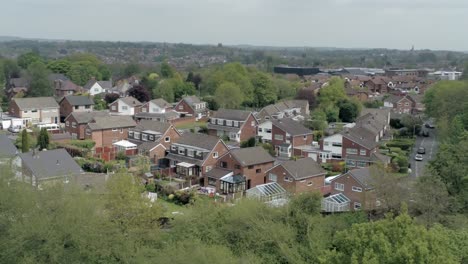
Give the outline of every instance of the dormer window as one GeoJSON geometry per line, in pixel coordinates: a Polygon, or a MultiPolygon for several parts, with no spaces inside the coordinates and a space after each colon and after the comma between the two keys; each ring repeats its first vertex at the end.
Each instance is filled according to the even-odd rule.
{"type": "Polygon", "coordinates": [[[212,124],[216,124],[217,120],[216,118],[212,118],[211,121],[212,124]]]}
{"type": "Polygon", "coordinates": [[[234,123],[230,120],[226,120],[226,126],[232,126],[232,123],[234,123]]]}

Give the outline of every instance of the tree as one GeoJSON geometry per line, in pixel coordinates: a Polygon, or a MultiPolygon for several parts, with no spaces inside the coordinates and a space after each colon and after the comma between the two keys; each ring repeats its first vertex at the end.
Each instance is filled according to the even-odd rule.
{"type": "Polygon", "coordinates": [[[102,75],[99,71],[98,66],[88,61],[81,61],[77,62],[73,62],[69,72],[68,77],[75,83],[82,86],[84,85],[93,77],[98,80],[102,79],[102,75]]]}
{"type": "Polygon", "coordinates": [[[215,97],[214,97],[216,102],[219,106],[221,108],[235,109],[239,107],[243,101],[242,94],[241,90],[236,84],[228,82],[225,82],[216,90],[215,97]]]}
{"type": "Polygon", "coordinates": [[[117,94],[111,93],[109,93],[105,95],[104,99],[107,104],[108,105],[112,103],[121,97],[117,94]]]}
{"type": "Polygon", "coordinates": [[[60,60],[55,60],[51,61],[47,64],[47,68],[53,72],[56,73],[60,73],[66,75],[68,75],[71,68],[71,63],[69,60],[63,59],[58,59],[60,60]]]}
{"type": "Polygon", "coordinates": [[[302,88],[298,90],[296,95],[295,98],[301,100],[307,100],[309,104],[309,108],[312,109],[316,108],[318,101],[316,96],[313,90],[305,88],[302,88]]]}
{"type": "Polygon", "coordinates": [[[29,152],[30,147],[29,136],[26,129],[23,129],[22,133],[21,134],[21,148],[23,153],[29,152]]]}
{"type": "Polygon", "coordinates": [[[257,107],[263,107],[269,104],[275,103],[277,99],[277,95],[273,84],[270,77],[266,74],[261,72],[257,72],[252,75],[252,82],[254,89],[254,102],[257,107]]]}
{"type": "Polygon", "coordinates": [[[151,97],[150,93],[147,88],[142,86],[143,85],[137,85],[128,90],[128,95],[131,96],[132,96],[141,102],[147,102],[151,100],[151,97]]]}
{"type": "Polygon", "coordinates": [[[350,123],[354,121],[359,115],[360,110],[361,106],[359,102],[354,101],[346,99],[338,101],[339,113],[339,117],[342,122],[346,122],[350,123]]]}
{"type": "Polygon", "coordinates": [[[254,137],[249,138],[248,140],[241,142],[240,147],[242,148],[255,147],[256,145],[256,138],[254,137]]]}
{"type": "Polygon", "coordinates": [[[47,128],[42,128],[40,131],[37,141],[37,146],[42,150],[44,149],[48,149],[50,141],[48,131],[45,129],[47,128]]]}
{"type": "Polygon", "coordinates": [[[168,80],[164,80],[159,83],[153,90],[153,94],[154,98],[162,98],[168,102],[174,102],[175,99],[174,94],[174,90],[173,85],[171,80],[170,79],[168,80]]]}
{"type": "Polygon", "coordinates": [[[175,73],[175,70],[169,65],[167,61],[165,61],[161,64],[161,68],[160,72],[162,77],[165,78],[170,78],[174,77],[175,73]]]}
{"type": "Polygon", "coordinates": [[[26,53],[19,56],[17,60],[18,66],[19,66],[24,69],[28,69],[29,66],[34,63],[39,62],[43,63],[43,61],[41,57],[36,53],[32,52],[28,52],[30,53],[26,53]]]}
{"type": "MultiPolygon", "coordinates": [[[[103,99],[102,99],[101,95],[96,95],[93,97],[94,105],[93,109],[97,111],[101,110],[105,110],[107,108],[107,104],[105,100],[103,99]]],[[[106,94],[106,96],[108,95],[110,94],[106,94]]]]}
{"type": "Polygon", "coordinates": [[[10,80],[12,78],[16,78],[20,77],[20,69],[15,61],[8,59],[4,59],[3,62],[3,68],[4,72],[3,73],[6,79],[6,80],[10,80]]]}
{"type": "Polygon", "coordinates": [[[322,131],[326,129],[327,127],[327,115],[323,110],[319,109],[315,109],[310,115],[310,127],[315,130],[319,130],[322,131]]]}
{"type": "Polygon", "coordinates": [[[140,73],[141,69],[139,65],[140,64],[135,63],[131,63],[127,65],[126,66],[124,70],[124,75],[128,77],[129,77],[138,73],[140,73]]]}
{"type": "Polygon", "coordinates": [[[319,101],[321,105],[323,105],[336,104],[339,100],[346,99],[346,95],[344,89],[344,80],[338,77],[332,77],[329,81],[328,85],[327,85],[320,89],[319,101]]]}
{"type": "Polygon", "coordinates": [[[28,78],[30,82],[30,86],[27,95],[30,97],[53,96],[54,92],[48,79],[49,72],[46,66],[41,62],[34,62],[29,65],[27,72],[28,78]]]}
{"type": "Polygon", "coordinates": [[[353,225],[350,229],[338,232],[334,244],[337,250],[332,253],[332,257],[325,262],[332,263],[431,263],[435,264],[440,263],[460,263],[461,258],[460,253],[452,250],[450,234],[447,230],[439,226],[428,229],[413,222],[405,210],[401,215],[393,219],[389,215],[386,219],[379,221],[353,225]]]}

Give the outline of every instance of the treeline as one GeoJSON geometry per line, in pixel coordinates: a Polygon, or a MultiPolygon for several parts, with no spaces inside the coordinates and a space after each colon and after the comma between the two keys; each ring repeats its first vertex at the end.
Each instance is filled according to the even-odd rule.
{"type": "Polygon", "coordinates": [[[25,184],[12,180],[9,172],[4,166],[0,178],[0,262],[5,263],[157,263],[435,263],[466,263],[468,256],[467,229],[450,230],[438,224],[427,228],[411,218],[404,205],[399,215],[388,215],[383,219],[370,222],[363,212],[339,214],[324,216],[320,214],[321,195],[313,193],[295,196],[287,206],[275,208],[256,201],[244,200],[233,206],[197,201],[181,214],[173,216],[157,203],[151,203],[142,196],[143,187],[136,184],[132,176],[125,173],[119,173],[112,176],[105,187],[84,191],[70,184],[50,186],[38,191],[25,184]]]}

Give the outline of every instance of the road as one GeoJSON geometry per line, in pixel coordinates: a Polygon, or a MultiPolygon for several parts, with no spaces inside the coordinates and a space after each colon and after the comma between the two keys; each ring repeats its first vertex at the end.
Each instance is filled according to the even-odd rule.
{"type": "Polygon", "coordinates": [[[415,146],[412,153],[410,157],[410,161],[412,173],[410,175],[415,178],[424,175],[425,171],[425,168],[430,160],[434,159],[437,152],[438,144],[436,136],[436,132],[435,129],[428,129],[429,137],[424,137],[418,136],[416,140],[415,146]],[[418,147],[425,147],[426,152],[423,156],[423,161],[415,161],[414,158],[417,153],[418,147]]]}

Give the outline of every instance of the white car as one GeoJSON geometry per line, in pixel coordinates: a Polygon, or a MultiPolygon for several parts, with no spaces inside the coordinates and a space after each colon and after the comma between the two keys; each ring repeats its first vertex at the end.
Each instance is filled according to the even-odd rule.
{"type": "Polygon", "coordinates": [[[423,160],[423,156],[421,154],[417,154],[415,157],[415,160],[418,161],[422,161],[423,160]]]}

